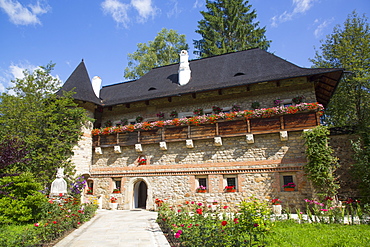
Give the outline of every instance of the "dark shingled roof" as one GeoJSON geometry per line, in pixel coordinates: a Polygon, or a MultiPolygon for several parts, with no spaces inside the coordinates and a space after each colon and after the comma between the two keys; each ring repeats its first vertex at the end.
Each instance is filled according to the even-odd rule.
{"type": "Polygon", "coordinates": [[[62,95],[62,91],[69,91],[74,90],[72,91],[77,92],[72,96],[77,100],[78,100],[90,102],[100,105],[101,104],[101,100],[96,96],[93,90],[91,81],[86,68],[86,67],[83,60],[73,72],[67,80],[62,87],[57,93],[58,95],[62,95]]]}
{"type": "Polygon", "coordinates": [[[138,80],[111,85],[103,87],[100,92],[101,102],[94,94],[84,63],[82,61],[63,86],[63,90],[70,90],[76,86],[76,99],[92,102],[104,106],[109,106],[153,99],[206,91],[270,81],[275,81],[292,78],[303,77],[308,77],[308,79],[315,82],[315,89],[318,102],[326,106],[330,99],[343,73],[343,69],[323,68],[301,68],[283,59],[263,50],[258,48],[190,61],[191,79],[187,85],[180,86],[178,82],[178,74],[179,64],[175,64],[156,68],[153,69],[138,80]]]}
{"type": "Polygon", "coordinates": [[[262,82],[281,80],[291,78],[308,76],[317,81],[316,88],[317,97],[319,102],[326,105],[334,91],[344,69],[302,68],[263,50],[257,48],[244,51],[237,52],[196,60],[190,61],[191,79],[189,83],[183,86],[178,85],[178,74],[179,64],[174,64],[153,69],[138,80],[103,87],[100,96],[103,100],[103,105],[108,106],[165,97],[204,91],[213,90],[262,82]],[[326,82],[321,79],[327,74],[326,82]]]}

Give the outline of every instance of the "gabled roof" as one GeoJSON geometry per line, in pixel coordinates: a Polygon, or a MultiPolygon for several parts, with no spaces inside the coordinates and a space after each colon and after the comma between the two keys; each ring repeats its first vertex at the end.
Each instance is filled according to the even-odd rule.
{"type": "Polygon", "coordinates": [[[96,96],[93,90],[91,81],[89,76],[85,65],[83,59],[81,62],[73,72],[67,80],[62,87],[57,93],[58,95],[62,95],[63,90],[64,91],[70,91],[72,90],[76,93],[72,96],[77,100],[78,100],[90,102],[100,105],[101,104],[101,100],[96,96]]]}
{"type": "Polygon", "coordinates": [[[316,82],[315,86],[316,94],[318,101],[326,107],[343,73],[343,69],[321,68],[301,68],[279,57],[258,48],[244,51],[230,53],[202,59],[190,61],[191,79],[188,84],[181,86],[178,83],[178,74],[179,64],[174,64],[153,69],[138,80],[102,87],[100,95],[102,100],[102,105],[109,106],[159,98],[198,92],[252,84],[262,82],[280,80],[299,77],[308,77],[316,82]]]}

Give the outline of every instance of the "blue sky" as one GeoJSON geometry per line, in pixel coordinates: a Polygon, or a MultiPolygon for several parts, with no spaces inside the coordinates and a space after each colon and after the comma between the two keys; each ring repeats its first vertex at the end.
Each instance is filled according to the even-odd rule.
{"type": "MultiPolygon", "coordinates": [[[[46,65],[51,61],[57,64],[52,74],[64,83],[83,58],[91,78],[96,75],[102,78],[104,86],[124,81],[124,70],[127,65],[127,54],[136,51],[138,43],[145,43],[153,39],[162,28],[177,30],[181,34],[185,34],[190,47],[190,59],[194,59],[192,40],[201,38],[196,32],[198,21],[202,19],[201,10],[205,10],[205,0],[0,0],[0,93],[5,91],[13,78],[21,76],[24,69],[31,70],[38,66],[46,65]]],[[[342,26],[348,15],[354,10],[369,17],[370,0],[250,0],[249,2],[256,11],[260,27],[266,27],[266,37],[273,42],[268,51],[299,66],[310,67],[308,59],[314,57],[314,47],[320,48],[320,41],[327,35],[332,33],[334,26],[338,24],[342,26]]]]}

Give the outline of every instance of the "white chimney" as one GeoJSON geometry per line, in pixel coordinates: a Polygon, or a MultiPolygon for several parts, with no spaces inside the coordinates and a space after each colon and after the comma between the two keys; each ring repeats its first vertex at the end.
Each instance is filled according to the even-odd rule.
{"type": "Polygon", "coordinates": [[[100,77],[96,76],[95,75],[92,79],[92,84],[93,90],[97,97],[99,98],[100,94],[101,85],[102,81],[100,77]]]}
{"type": "Polygon", "coordinates": [[[191,76],[191,71],[189,65],[188,58],[189,56],[187,51],[186,50],[182,50],[180,54],[180,64],[178,74],[179,72],[179,83],[182,87],[182,85],[186,85],[190,80],[191,76]]]}

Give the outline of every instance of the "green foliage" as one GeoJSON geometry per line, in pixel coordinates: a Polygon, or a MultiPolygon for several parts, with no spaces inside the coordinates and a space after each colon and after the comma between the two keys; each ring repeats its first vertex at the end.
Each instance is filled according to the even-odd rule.
{"type": "Polygon", "coordinates": [[[330,125],[337,126],[350,126],[357,125],[364,126],[369,125],[370,121],[370,27],[365,15],[361,18],[354,10],[346,20],[343,27],[338,25],[334,28],[333,33],[327,36],[326,40],[321,43],[320,51],[316,51],[315,58],[309,60],[314,64],[313,67],[336,68],[343,68],[352,73],[344,75],[335,92],[325,112],[325,122],[330,125]]]}
{"type": "Polygon", "coordinates": [[[158,222],[163,225],[171,228],[172,233],[181,242],[181,246],[253,246],[257,244],[263,244],[263,239],[266,233],[271,230],[272,224],[269,219],[271,212],[266,202],[262,202],[254,198],[249,198],[249,200],[241,202],[238,211],[225,205],[209,206],[193,202],[186,202],[185,205],[179,205],[176,207],[170,207],[165,203],[160,207],[159,211],[158,222]]]}
{"type": "Polygon", "coordinates": [[[258,47],[264,50],[267,50],[271,42],[265,38],[265,28],[258,28],[259,22],[253,22],[257,17],[256,10],[251,11],[251,5],[248,5],[248,1],[242,0],[218,0],[214,1],[206,0],[206,5],[207,11],[203,11],[199,12],[204,16],[202,20],[198,21],[198,30],[195,31],[203,37],[199,40],[194,40],[194,46],[197,51],[193,52],[203,58],[232,52],[245,50],[258,47]]]}
{"type": "Polygon", "coordinates": [[[124,77],[128,79],[135,79],[139,78],[148,72],[153,68],[179,62],[179,55],[182,50],[188,50],[188,45],[186,41],[185,35],[180,35],[175,30],[163,28],[157,35],[154,40],[147,43],[140,43],[137,45],[138,49],[133,53],[128,55],[128,67],[125,68],[124,77]]]}
{"type": "Polygon", "coordinates": [[[20,176],[5,177],[0,180],[0,185],[9,184],[5,189],[8,194],[6,195],[0,195],[0,224],[9,223],[22,223],[40,219],[42,215],[42,209],[43,205],[47,203],[47,198],[40,192],[38,191],[42,189],[41,184],[35,182],[32,173],[22,173],[20,176]]]}
{"type": "Polygon", "coordinates": [[[50,64],[48,66],[39,68],[32,73],[24,70],[24,78],[13,81],[14,86],[0,96],[0,135],[0,139],[11,137],[17,137],[24,142],[30,153],[25,157],[31,160],[29,164],[21,163],[17,163],[12,167],[21,172],[28,171],[38,175],[37,180],[49,185],[54,178],[57,167],[64,167],[67,174],[71,173],[73,169],[68,160],[72,154],[72,148],[75,146],[81,135],[80,129],[87,119],[87,117],[84,109],[77,107],[72,98],[72,93],[65,93],[64,97],[57,96],[56,93],[59,87],[59,81],[50,75],[50,71],[53,69],[54,65],[50,64]]]}
{"type": "Polygon", "coordinates": [[[85,204],[81,205],[79,199],[69,197],[71,198],[56,198],[55,200],[51,200],[42,206],[43,217],[37,221],[33,221],[33,225],[24,225],[20,226],[10,225],[11,226],[3,225],[0,226],[0,247],[4,246],[43,246],[43,244],[47,244],[60,237],[66,232],[74,228],[77,228],[92,218],[95,214],[98,205],[90,204],[85,204]]]}
{"type": "Polygon", "coordinates": [[[369,198],[370,192],[370,132],[369,128],[364,128],[360,130],[360,136],[358,140],[352,142],[352,147],[354,151],[354,157],[355,162],[352,166],[352,173],[357,182],[358,181],[360,192],[366,202],[370,202],[370,196],[369,198]]]}
{"type": "Polygon", "coordinates": [[[287,221],[277,221],[273,233],[268,235],[266,239],[267,244],[265,246],[273,247],[288,246],[315,247],[319,246],[326,247],[341,246],[339,247],[369,246],[370,240],[370,225],[350,225],[328,224],[300,224],[292,220],[287,221]]]}
{"type": "Polygon", "coordinates": [[[306,165],[304,165],[304,170],[308,178],[312,183],[316,191],[320,194],[334,196],[339,188],[339,186],[334,176],[335,169],[338,167],[337,158],[332,156],[333,152],[332,148],[328,144],[328,139],[329,131],[327,127],[323,126],[319,126],[311,130],[303,132],[303,137],[305,140],[306,154],[308,161],[306,165]]]}

